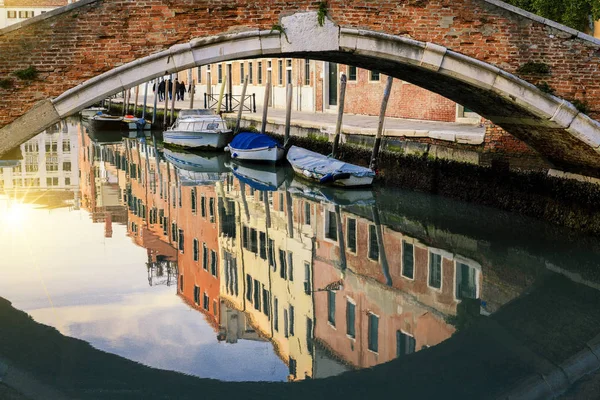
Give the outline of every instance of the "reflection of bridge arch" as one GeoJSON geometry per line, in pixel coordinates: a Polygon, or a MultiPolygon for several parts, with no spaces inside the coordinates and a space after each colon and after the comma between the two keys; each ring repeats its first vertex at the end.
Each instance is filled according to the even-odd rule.
{"type": "MultiPolygon", "coordinates": [[[[115,68],[68,90],[50,102],[44,103],[35,109],[44,113],[44,119],[31,112],[19,121],[0,130],[0,137],[12,137],[11,146],[35,132],[22,133],[23,126],[41,128],[108,96],[165,74],[211,63],[240,59],[277,56],[316,59],[343,63],[380,71],[435,92],[472,109],[530,145],[554,163],[567,169],[600,168],[600,124],[578,111],[571,103],[543,92],[533,85],[493,65],[459,53],[433,43],[353,28],[340,28],[328,20],[322,28],[317,25],[317,12],[306,12],[283,17],[280,24],[285,28],[285,36],[276,31],[254,30],[199,38],[115,68]]],[[[8,141],[0,148],[0,152],[9,145],[8,141]]]]}

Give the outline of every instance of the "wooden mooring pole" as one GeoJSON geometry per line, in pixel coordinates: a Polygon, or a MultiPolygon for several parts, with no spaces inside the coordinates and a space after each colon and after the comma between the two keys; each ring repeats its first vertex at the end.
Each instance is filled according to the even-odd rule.
{"type": "Polygon", "coordinates": [[[195,84],[194,80],[191,80],[190,91],[189,96],[190,94],[190,104],[189,108],[192,109],[193,109],[194,105],[195,85],[195,84]]]}
{"type": "Polygon", "coordinates": [[[133,116],[137,116],[137,112],[139,95],[139,85],[136,85],[135,90],[135,96],[133,116]]]}
{"type": "Polygon", "coordinates": [[[154,125],[156,121],[156,117],[158,101],[158,90],[159,82],[158,78],[155,80],[154,89],[155,87],[154,94],[153,110],[152,117],[152,125],[154,125]]]}
{"type": "Polygon", "coordinates": [[[271,83],[271,77],[269,73],[267,76],[267,82],[265,86],[265,94],[263,106],[263,111],[261,129],[260,133],[265,133],[266,129],[267,119],[268,110],[270,97],[271,83]]]}
{"type": "Polygon", "coordinates": [[[378,165],[378,156],[381,142],[386,110],[391,91],[393,81],[393,77],[389,76],[388,77],[384,91],[384,95],[381,106],[378,124],[378,127],[372,154],[370,162],[370,167],[372,170],[376,170],[378,165]]]}
{"type": "Polygon", "coordinates": [[[287,148],[289,142],[291,123],[291,113],[293,93],[293,88],[291,83],[287,83],[286,104],[286,114],[285,127],[284,144],[284,148],[287,148]]]}
{"type": "Polygon", "coordinates": [[[241,95],[241,99],[240,99],[238,112],[235,130],[234,133],[236,134],[240,131],[240,127],[243,109],[245,96],[248,83],[248,75],[244,76],[244,82],[241,95]]]}
{"type": "Polygon", "coordinates": [[[163,125],[163,129],[166,129],[167,127],[168,106],[169,90],[168,85],[168,81],[165,79],[165,84],[164,103],[164,108],[163,125]]]}
{"type": "Polygon", "coordinates": [[[217,111],[216,109],[217,114],[220,114],[221,112],[222,103],[224,95],[226,80],[227,82],[227,76],[224,77],[226,78],[222,80],[221,85],[219,96],[217,104],[217,111]]]}
{"type": "Polygon", "coordinates": [[[347,78],[345,73],[342,73],[340,77],[340,87],[339,98],[338,113],[336,125],[335,134],[333,142],[332,157],[334,158],[337,156],[340,138],[341,130],[344,108],[345,98],[345,94],[347,78]]]}
{"type": "Polygon", "coordinates": [[[169,125],[173,124],[174,118],[174,109],[176,96],[177,94],[176,81],[172,79],[171,96],[171,106],[169,118],[169,125]]]}

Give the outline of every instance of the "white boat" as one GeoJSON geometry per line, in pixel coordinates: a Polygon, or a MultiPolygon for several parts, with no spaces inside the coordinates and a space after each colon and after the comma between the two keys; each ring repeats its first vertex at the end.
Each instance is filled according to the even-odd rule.
{"type": "Polygon", "coordinates": [[[108,111],[106,108],[102,107],[91,107],[80,111],[82,118],[87,119],[92,117],[95,115],[100,114],[98,113],[103,114],[108,111]]]}
{"type": "Polygon", "coordinates": [[[365,186],[371,185],[376,173],[368,168],[359,166],[341,161],[297,146],[293,146],[288,151],[287,158],[296,174],[307,179],[318,182],[322,184],[327,184],[346,187],[365,186]]]}
{"type": "Polygon", "coordinates": [[[241,132],[236,134],[231,142],[224,150],[231,152],[231,157],[238,160],[244,160],[266,162],[270,162],[274,163],[283,158],[285,151],[278,141],[265,134],[248,132],[241,132]]]}
{"type": "Polygon", "coordinates": [[[163,135],[163,143],[189,148],[209,149],[214,150],[219,149],[223,149],[231,139],[232,135],[232,130],[227,128],[225,121],[219,115],[207,115],[203,116],[190,116],[178,118],[173,127],[165,131],[163,135]]]}
{"type": "Polygon", "coordinates": [[[228,155],[221,153],[210,152],[198,153],[193,153],[182,151],[178,151],[164,148],[163,155],[165,160],[173,165],[177,170],[178,175],[183,186],[193,186],[210,184],[224,179],[229,169],[224,165],[228,155]]]}

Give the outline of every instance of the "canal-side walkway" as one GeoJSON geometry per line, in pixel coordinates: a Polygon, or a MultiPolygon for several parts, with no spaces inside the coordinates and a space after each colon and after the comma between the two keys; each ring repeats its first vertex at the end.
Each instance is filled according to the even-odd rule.
{"type": "MultiPolygon", "coordinates": [[[[384,126],[384,135],[390,137],[400,137],[429,138],[456,143],[478,145],[484,142],[485,128],[479,125],[473,124],[417,120],[387,117],[384,126]]],[[[326,134],[334,135],[338,113],[326,112],[311,112],[292,110],[291,116],[292,126],[316,130],[326,134]]],[[[343,118],[342,132],[346,134],[352,134],[372,136],[376,134],[379,116],[345,114],[343,118]]],[[[267,122],[273,125],[280,126],[285,124],[285,109],[269,108],[267,122]]],[[[242,117],[246,124],[261,128],[263,110],[257,107],[256,112],[244,112],[242,117]]],[[[175,101],[175,110],[190,109],[190,101],[189,99],[182,101],[175,101]]],[[[203,108],[203,100],[195,98],[194,108],[203,108]]],[[[152,107],[154,103],[154,95],[149,95],[147,101],[148,106],[152,107]]],[[[143,96],[139,96],[138,103],[140,107],[143,103],[143,96]]],[[[123,103],[123,98],[116,98],[112,102],[123,103]]],[[[164,103],[158,103],[157,109],[164,109],[164,103]]],[[[237,116],[237,112],[227,114],[231,117],[237,116]]]]}

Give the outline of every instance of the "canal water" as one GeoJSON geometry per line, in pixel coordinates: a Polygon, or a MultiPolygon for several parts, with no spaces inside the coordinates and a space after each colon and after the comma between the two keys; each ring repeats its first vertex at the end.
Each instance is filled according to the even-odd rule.
{"type": "MultiPolygon", "coordinates": [[[[295,381],[324,378],[430,352],[481,319],[502,321],[510,314],[510,321],[545,320],[534,329],[556,329],[556,341],[531,344],[538,356],[558,363],[580,349],[562,345],[561,328],[585,325],[564,342],[584,343],[600,332],[598,310],[576,301],[525,306],[529,294],[543,289],[548,277],[556,276],[595,297],[600,286],[599,240],[509,213],[424,194],[388,188],[345,190],[314,186],[293,176],[289,168],[235,163],[224,153],[191,153],[166,148],[149,136],[89,131],[76,120],[68,120],[24,143],[15,159],[0,161],[0,296],[28,314],[35,322],[56,328],[64,336],[83,340],[97,349],[155,368],[226,381],[295,381]],[[549,343],[555,353],[543,354],[549,343]]],[[[541,337],[543,332],[522,330],[529,337],[541,337]]]]}

